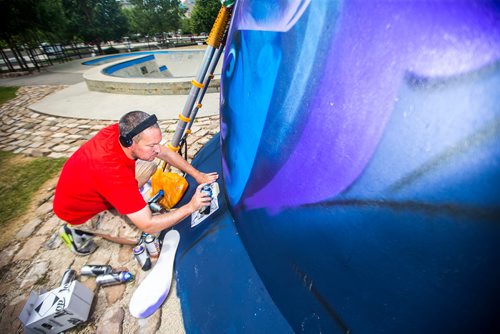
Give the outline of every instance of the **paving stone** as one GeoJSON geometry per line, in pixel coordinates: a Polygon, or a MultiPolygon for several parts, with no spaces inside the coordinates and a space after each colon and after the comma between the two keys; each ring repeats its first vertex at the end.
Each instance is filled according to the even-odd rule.
{"type": "Polygon", "coordinates": [[[36,124],[32,123],[27,123],[22,127],[25,129],[30,129],[34,128],[36,124]]]}
{"type": "Polygon", "coordinates": [[[138,322],[138,328],[135,333],[138,334],[154,334],[160,328],[161,320],[161,308],[157,310],[153,313],[153,314],[146,318],[142,319],[138,319],[137,324],[138,322]]]}
{"type": "Polygon", "coordinates": [[[22,152],[23,150],[24,152],[24,147],[19,147],[21,148],[17,148],[13,151],[11,151],[15,154],[18,154],[22,152]]]}
{"type": "Polygon", "coordinates": [[[50,138],[50,143],[51,143],[53,144],[49,146],[52,148],[58,146],[59,146],[59,144],[63,143],[67,140],[64,138],[50,138]]]}
{"type": "Polygon", "coordinates": [[[22,326],[20,321],[18,317],[25,303],[26,303],[27,297],[23,295],[13,300],[6,306],[1,314],[0,321],[0,328],[2,328],[2,332],[7,333],[17,333],[19,328],[22,326]]]}
{"type": "Polygon", "coordinates": [[[122,334],[122,325],[125,313],[122,307],[113,307],[107,309],[99,321],[97,327],[96,334],[106,334],[110,333],[117,334],[122,334]]]}
{"type": "Polygon", "coordinates": [[[46,139],[45,136],[37,136],[33,135],[32,137],[32,141],[33,143],[37,143],[41,142],[41,144],[40,145],[44,143],[45,143],[46,139]]]}
{"type": "Polygon", "coordinates": [[[177,290],[176,285],[176,281],[177,280],[173,279],[172,284],[169,295],[164,303],[161,308],[162,317],[161,318],[161,325],[157,333],[160,334],[184,334],[185,332],[183,320],[182,316],[171,316],[174,315],[178,315],[182,314],[180,304],[180,302],[176,293],[177,290]]]}
{"type": "Polygon", "coordinates": [[[25,260],[32,258],[37,252],[40,249],[41,245],[46,239],[44,236],[35,236],[27,241],[19,252],[15,255],[14,260],[14,261],[25,260]]]}
{"type": "Polygon", "coordinates": [[[43,221],[39,218],[34,218],[23,226],[20,231],[16,234],[16,238],[19,239],[24,239],[30,236],[31,236],[34,231],[42,222],[43,221]]]}
{"type": "Polygon", "coordinates": [[[123,245],[120,249],[118,256],[117,262],[121,265],[130,262],[132,258],[133,259],[133,246],[123,245]]]}
{"type": "Polygon", "coordinates": [[[49,155],[51,152],[50,150],[46,149],[39,149],[41,150],[34,151],[33,154],[34,157],[41,157],[49,155]]]}
{"type": "Polygon", "coordinates": [[[67,131],[69,134],[76,134],[81,132],[81,129],[77,128],[73,128],[67,131]]]}
{"type": "Polygon", "coordinates": [[[111,286],[103,287],[103,289],[105,293],[107,302],[110,306],[114,304],[120,299],[122,298],[126,288],[126,284],[124,283],[125,284],[120,284],[111,286]]]}
{"type": "Polygon", "coordinates": [[[46,202],[50,200],[53,195],[53,188],[51,189],[47,188],[49,189],[45,189],[45,194],[41,195],[37,203],[38,206],[40,206],[46,202]]]}
{"type": "Polygon", "coordinates": [[[59,232],[57,231],[42,245],[44,249],[52,250],[57,248],[62,244],[62,240],[59,236],[59,232]]]}
{"type": "Polygon", "coordinates": [[[60,145],[59,145],[52,147],[52,151],[57,152],[63,152],[67,150],[71,146],[64,144],[60,145]]]}
{"type": "Polygon", "coordinates": [[[11,262],[11,260],[13,257],[17,252],[20,247],[20,243],[17,243],[10,245],[2,250],[0,253],[0,269],[2,268],[11,262]]]}
{"type": "Polygon", "coordinates": [[[48,213],[52,211],[53,207],[53,203],[51,202],[46,202],[37,208],[35,211],[36,216],[40,217],[41,218],[45,217],[48,213]]]}
{"type": "Polygon", "coordinates": [[[40,147],[43,143],[42,141],[35,141],[37,142],[33,142],[28,146],[31,148],[36,148],[40,147]]]}
{"type": "Polygon", "coordinates": [[[40,279],[44,277],[48,270],[49,266],[49,262],[47,261],[41,261],[39,262],[31,263],[31,267],[27,274],[25,275],[20,287],[22,289],[26,288],[31,287],[40,279]]]}
{"type": "MultiPolygon", "coordinates": [[[[90,255],[89,262],[87,262],[91,264],[102,265],[108,264],[111,256],[111,252],[107,251],[103,251],[103,250],[98,248],[94,253],[90,255]]],[[[101,240],[97,240],[96,242],[100,241],[101,240]]],[[[104,241],[102,242],[106,242],[108,241],[104,241]]],[[[100,245],[100,243],[97,244],[100,245]]]]}
{"type": "Polygon", "coordinates": [[[65,137],[69,134],[62,132],[57,132],[53,134],[49,137],[54,138],[58,138],[65,137]]]}
{"type": "Polygon", "coordinates": [[[70,155],[67,153],[51,153],[46,157],[50,158],[54,158],[55,159],[68,157],[70,155]]]}
{"type": "MultiPolygon", "coordinates": [[[[40,227],[36,233],[38,236],[51,234],[55,231],[59,229],[60,225],[61,227],[63,223],[63,221],[59,219],[56,215],[54,215],[40,225],[40,227]]],[[[46,202],[49,203],[53,203],[51,202],[46,202]]]]}

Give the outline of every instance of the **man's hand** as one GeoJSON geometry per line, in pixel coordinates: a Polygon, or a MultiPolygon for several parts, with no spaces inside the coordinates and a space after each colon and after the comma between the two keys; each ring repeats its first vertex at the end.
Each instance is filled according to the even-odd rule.
{"type": "Polygon", "coordinates": [[[210,184],[216,181],[218,178],[219,177],[217,172],[205,173],[199,172],[196,177],[195,180],[196,180],[198,184],[210,184]]]}
{"type": "Polygon", "coordinates": [[[201,192],[201,188],[206,184],[200,184],[197,188],[195,193],[190,201],[190,202],[175,210],[163,214],[153,215],[148,205],[145,205],[144,208],[136,212],[128,214],[127,215],[136,226],[143,231],[150,234],[158,233],[165,229],[173,226],[180,222],[194,212],[205,206],[210,206],[211,201],[211,197],[201,192]]]}
{"type": "Polygon", "coordinates": [[[201,188],[206,184],[200,184],[197,188],[195,193],[189,203],[192,213],[200,209],[205,206],[209,206],[211,202],[211,197],[206,194],[201,192],[201,188]]]}

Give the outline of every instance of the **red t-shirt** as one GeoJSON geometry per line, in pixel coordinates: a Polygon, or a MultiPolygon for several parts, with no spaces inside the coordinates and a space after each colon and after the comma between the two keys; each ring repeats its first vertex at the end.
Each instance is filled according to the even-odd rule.
{"type": "Polygon", "coordinates": [[[138,189],[138,184],[135,177],[135,160],[128,159],[119,143],[119,134],[118,123],[100,130],[95,136],[82,146],[68,159],[63,168],[56,188],[53,207],[55,214],[62,220],[75,225],[84,223],[98,213],[108,209],[115,208],[121,214],[128,214],[141,210],[146,204],[138,189]]]}

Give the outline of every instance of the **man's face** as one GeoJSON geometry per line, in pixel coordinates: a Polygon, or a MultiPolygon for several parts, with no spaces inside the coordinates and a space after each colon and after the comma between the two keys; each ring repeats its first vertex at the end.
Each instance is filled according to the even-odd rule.
{"type": "Polygon", "coordinates": [[[142,132],[139,136],[139,141],[133,141],[131,148],[133,156],[138,159],[149,161],[153,161],[157,157],[160,152],[160,143],[162,138],[161,129],[154,127],[150,127],[142,132]]]}

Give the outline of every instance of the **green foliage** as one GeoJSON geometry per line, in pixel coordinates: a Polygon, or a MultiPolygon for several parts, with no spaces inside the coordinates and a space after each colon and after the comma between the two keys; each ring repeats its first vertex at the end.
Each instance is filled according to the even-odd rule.
{"type": "Polygon", "coordinates": [[[115,0],[62,0],[65,16],[68,22],[68,32],[75,39],[80,39],[87,43],[93,43],[99,47],[100,43],[121,38],[128,29],[128,22],[126,17],[120,9],[120,4],[115,0]]]}
{"type": "Polygon", "coordinates": [[[121,52],[117,49],[113,47],[108,47],[110,48],[103,49],[103,54],[107,55],[112,54],[117,54],[121,52]]]}
{"type": "Polygon", "coordinates": [[[0,216],[0,227],[23,214],[26,210],[33,196],[38,190],[40,186],[59,172],[66,159],[34,158],[29,158],[20,159],[20,156],[7,152],[0,151],[0,212],[3,212],[0,216]]]}
{"type": "Polygon", "coordinates": [[[191,14],[191,26],[194,33],[198,34],[202,32],[209,33],[221,8],[221,4],[219,0],[197,0],[191,14]]]}
{"type": "Polygon", "coordinates": [[[193,34],[193,32],[190,18],[184,17],[181,21],[181,29],[183,34],[193,34]]]}
{"type": "Polygon", "coordinates": [[[175,31],[180,28],[181,22],[181,18],[184,13],[184,9],[180,5],[180,0],[130,0],[130,3],[134,5],[127,15],[129,16],[132,31],[151,36],[165,32],[175,31]]]}
{"type": "Polygon", "coordinates": [[[16,93],[19,87],[0,87],[0,105],[16,97],[16,93]]]}
{"type": "Polygon", "coordinates": [[[38,41],[43,40],[51,41],[61,37],[61,32],[64,31],[65,21],[60,0],[0,0],[0,40],[6,41],[9,46],[19,43],[37,45],[38,41]]]}

